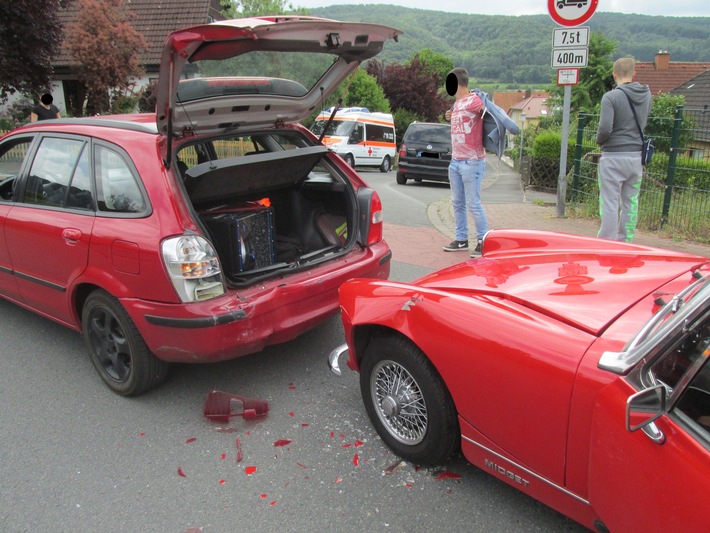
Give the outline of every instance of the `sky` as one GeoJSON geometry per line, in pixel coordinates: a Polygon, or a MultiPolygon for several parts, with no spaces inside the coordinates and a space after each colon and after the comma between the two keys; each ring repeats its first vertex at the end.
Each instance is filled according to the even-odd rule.
{"type": "MultiPolygon", "coordinates": [[[[548,5],[547,0],[505,0],[501,2],[480,0],[438,0],[434,3],[430,0],[339,0],[288,0],[294,7],[313,8],[335,5],[358,4],[383,4],[400,5],[404,7],[459,13],[493,15],[517,15],[548,14],[548,5]]],[[[687,16],[710,17],[710,1],[704,0],[599,0],[596,12],[603,12],[632,13],[656,16],[687,16]]]]}

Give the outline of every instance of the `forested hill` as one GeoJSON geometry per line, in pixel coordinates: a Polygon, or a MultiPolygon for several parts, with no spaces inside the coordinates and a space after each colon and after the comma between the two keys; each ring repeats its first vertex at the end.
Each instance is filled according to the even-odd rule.
{"type": "MultiPolygon", "coordinates": [[[[311,15],[346,21],[374,22],[394,27],[404,31],[398,43],[389,44],[378,58],[386,62],[403,62],[409,60],[416,51],[426,48],[447,55],[457,65],[465,66],[477,81],[525,84],[549,83],[553,72],[551,64],[552,32],[557,26],[548,15],[512,16],[469,15],[408,8],[391,5],[348,5],[309,9],[311,15]]],[[[601,31],[604,37],[618,43],[614,58],[630,55],[640,61],[653,61],[658,50],[668,51],[672,61],[710,62],[710,17],[665,17],[596,12],[586,25],[595,33],[601,31]]]]}

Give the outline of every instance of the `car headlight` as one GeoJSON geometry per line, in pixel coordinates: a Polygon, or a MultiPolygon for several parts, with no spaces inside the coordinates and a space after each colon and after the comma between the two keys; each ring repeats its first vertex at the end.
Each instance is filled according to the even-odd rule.
{"type": "Polygon", "coordinates": [[[223,281],[219,259],[212,245],[203,237],[195,235],[184,235],[182,236],[169,238],[162,243],[162,256],[172,283],[181,300],[186,303],[190,302],[207,300],[225,294],[225,287],[223,281]]]}

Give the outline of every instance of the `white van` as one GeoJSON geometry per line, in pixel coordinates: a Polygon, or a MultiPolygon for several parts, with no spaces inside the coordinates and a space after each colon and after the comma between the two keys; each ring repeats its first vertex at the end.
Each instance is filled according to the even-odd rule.
{"type": "MultiPolygon", "coordinates": [[[[381,172],[388,172],[392,167],[396,152],[396,139],[393,115],[376,112],[371,112],[365,107],[340,108],[323,136],[323,143],[331,150],[342,156],[351,167],[360,166],[378,167],[381,172]]],[[[317,118],[311,129],[316,135],[320,137],[332,113],[333,107],[322,112],[317,118]]]]}

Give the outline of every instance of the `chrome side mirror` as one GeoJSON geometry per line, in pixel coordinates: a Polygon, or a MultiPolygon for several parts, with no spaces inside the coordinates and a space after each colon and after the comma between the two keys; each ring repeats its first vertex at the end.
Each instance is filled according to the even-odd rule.
{"type": "MultiPolygon", "coordinates": [[[[631,432],[647,427],[664,414],[665,408],[666,391],[664,385],[657,385],[657,386],[645,389],[629,397],[627,401],[626,410],[626,429],[631,432]]],[[[657,428],[654,432],[656,434],[657,428]]]]}

